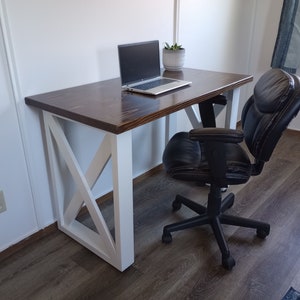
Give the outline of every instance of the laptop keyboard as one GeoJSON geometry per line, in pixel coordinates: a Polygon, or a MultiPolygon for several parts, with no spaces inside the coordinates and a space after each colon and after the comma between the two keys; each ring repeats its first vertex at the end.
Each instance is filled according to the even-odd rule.
{"type": "Polygon", "coordinates": [[[133,87],[139,89],[143,90],[146,90],[157,87],[158,86],[159,86],[170,83],[171,82],[173,82],[173,80],[169,79],[159,79],[146,83],[140,84],[136,86],[133,87]]]}

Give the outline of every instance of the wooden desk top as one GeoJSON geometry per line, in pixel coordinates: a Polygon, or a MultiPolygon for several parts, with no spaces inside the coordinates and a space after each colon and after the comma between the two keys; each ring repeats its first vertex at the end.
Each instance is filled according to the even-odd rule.
{"type": "Polygon", "coordinates": [[[234,74],[192,69],[185,69],[181,72],[168,72],[166,71],[162,74],[167,77],[178,78],[192,81],[192,85],[170,92],[157,96],[147,96],[122,90],[120,78],[103,81],[84,85],[27,97],[25,99],[26,104],[33,106],[38,108],[88,125],[97,128],[117,134],[121,133],[147,123],[205,100],[224,92],[238,87],[252,81],[253,77],[249,75],[234,74]]]}

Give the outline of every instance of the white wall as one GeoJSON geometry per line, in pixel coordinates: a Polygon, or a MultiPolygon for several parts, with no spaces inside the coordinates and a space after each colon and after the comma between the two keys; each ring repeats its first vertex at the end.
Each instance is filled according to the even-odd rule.
{"type": "Polygon", "coordinates": [[[250,47],[252,31],[252,23],[254,15],[255,1],[243,0],[229,0],[216,2],[212,1],[185,0],[181,2],[180,26],[179,33],[180,41],[186,46],[188,53],[186,66],[219,71],[236,72],[248,72],[248,59],[250,51],[250,47]]]}
{"type": "MultiPolygon", "coordinates": [[[[226,72],[234,72],[244,74],[252,74],[249,69],[249,60],[253,35],[254,20],[256,12],[256,0],[228,0],[220,2],[210,1],[184,0],[181,4],[179,38],[180,42],[186,47],[187,56],[185,66],[226,72]]],[[[185,115],[182,111],[179,116],[178,121],[184,130],[186,130],[191,127],[185,115]]],[[[248,97],[250,92],[247,86],[243,86],[241,89],[242,104],[248,97]]],[[[219,125],[224,124],[225,114],[223,112],[218,119],[219,125]]]]}
{"type": "MultiPolygon", "coordinates": [[[[248,98],[252,93],[254,85],[262,74],[270,68],[272,55],[277,33],[280,16],[283,0],[266,0],[262,1],[256,0],[227,0],[217,4],[213,1],[181,0],[181,7],[179,35],[179,40],[187,49],[187,53],[186,66],[219,71],[243,73],[244,74],[251,74],[255,77],[253,82],[241,88],[241,98],[239,110],[239,116],[240,116],[243,105],[248,98]],[[193,23],[193,28],[189,25],[193,23]]],[[[178,120],[183,129],[187,129],[191,126],[182,112],[178,120]]],[[[290,124],[289,128],[299,130],[300,128],[300,113],[290,124]]],[[[223,124],[225,114],[221,114],[218,121],[219,124],[223,124]]]]}
{"type": "MultiPolygon", "coordinates": [[[[9,201],[7,213],[0,214],[0,228],[8,228],[6,241],[0,240],[0,250],[55,221],[49,188],[43,136],[40,124],[41,120],[39,111],[26,106],[23,101],[25,96],[119,76],[117,53],[117,44],[154,39],[159,39],[162,44],[173,39],[173,0],[132,1],[102,0],[42,0],[1,0],[1,21],[5,25],[4,29],[15,93],[15,97],[8,95],[0,96],[10,101],[6,105],[10,111],[10,120],[1,119],[0,133],[4,140],[10,143],[17,153],[13,155],[7,150],[0,152],[10,169],[14,169],[14,157],[19,155],[22,168],[17,183],[23,187],[23,198],[14,190],[15,178],[8,179],[6,170],[0,169],[0,189],[4,188],[3,182],[9,182],[5,191],[9,201]],[[25,209],[22,216],[18,214],[19,209],[18,205],[21,198],[25,209]],[[21,143],[21,135],[24,141],[24,152],[21,143]],[[15,132],[8,135],[8,127],[15,132]],[[18,128],[18,115],[22,132],[18,128]],[[29,173],[27,173],[25,161],[28,163],[29,173]],[[10,140],[11,135],[16,138],[10,140]]],[[[269,68],[271,56],[276,34],[282,0],[223,0],[218,2],[207,0],[183,0],[181,4],[179,39],[187,50],[186,66],[232,72],[249,73],[256,75],[269,68]]],[[[134,174],[137,175],[157,164],[160,160],[162,148],[152,152],[162,141],[161,120],[152,124],[138,128],[133,132],[134,166],[134,174]],[[142,138],[144,142],[137,152],[136,145],[142,138]]],[[[102,137],[93,129],[73,126],[70,136],[71,142],[75,145],[80,162],[84,167],[87,163],[86,156],[91,156],[95,148],[94,140],[102,137]]],[[[106,186],[95,190],[96,194],[103,193],[111,187],[108,179],[106,186]]],[[[243,102],[250,92],[249,88],[243,91],[243,102]]],[[[0,113],[4,110],[1,98],[0,113]]]]}
{"type": "MultiPolygon", "coordinates": [[[[11,198],[6,198],[9,203],[7,212],[0,215],[0,222],[1,228],[18,228],[18,232],[7,230],[8,240],[0,239],[0,249],[3,249],[39,229],[53,223],[55,219],[49,186],[49,181],[45,156],[45,142],[42,133],[40,112],[24,105],[24,97],[30,95],[101,80],[119,76],[117,49],[118,44],[154,39],[159,39],[162,43],[172,37],[173,0],[144,2],[136,0],[130,1],[93,0],[89,1],[81,0],[74,1],[70,0],[61,1],[57,0],[30,0],[26,1],[14,0],[1,0],[1,22],[4,26],[7,50],[11,54],[10,67],[15,85],[16,96],[14,99],[20,119],[30,177],[30,185],[24,179],[22,184],[32,189],[32,197],[23,193],[23,205],[29,208],[25,209],[19,226],[17,221],[16,212],[20,210],[11,198]],[[22,222],[26,222],[28,228],[32,222],[36,222],[34,228],[29,232],[22,222]],[[36,215],[32,216],[27,210],[34,207],[36,215]]],[[[144,153],[134,150],[135,162],[133,172],[137,175],[156,164],[160,160],[161,152],[154,154],[150,152],[161,139],[161,134],[159,129],[161,120],[151,125],[136,129],[133,134],[135,140],[145,139],[141,149],[144,153]],[[154,144],[147,136],[160,136],[154,144]]],[[[86,128],[82,129],[75,126],[73,133],[70,137],[72,143],[76,146],[80,161],[82,165],[86,164],[85,156],[93,152],[95,147],[94,139],[101,138],[101,134],[97,136],[94,129],[86,128]],[[79,137],[81,142],[76,144],[79,137]]],[[[24,155],[21,146],[15,142],[16,149],[24,155]]],[[[8,164],[12,164],[14,157],[5,158],[8,164]]],[[[0,131],[7,135],[7,128],[3,125],[0,131]]],[[[102,193],[109,189],[109,180],[104,189],[102,193]]],[[[1,175],[8,176],[1,167],[1,175]]],[[[12,198],[21,199],[13,194],[12,198]]],[[[11,187],[15,181],[11,178],[11,187]]],[[[5,195],[10,194],[4,189],[5,195]]]]}
{"type": "Polygon", "coordinates": [[[26,161],[23,149],[18,119],[17,111],[15,105],[6,58],[2,32],[0,29],[0,122],[0,189],[4,194],[7,210],[0,214],[0,251],[10,245],[19,241],[20,237],[28,236],[37,230],[37,223],[28,175],[26,161]]]}

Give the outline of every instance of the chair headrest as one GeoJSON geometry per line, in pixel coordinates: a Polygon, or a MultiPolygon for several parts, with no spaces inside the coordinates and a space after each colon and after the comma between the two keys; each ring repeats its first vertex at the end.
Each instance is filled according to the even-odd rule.
{"type": "Polygon", "coordinates": [[[254,90],[254,100],[258,109],[264,113],[273,113],[280,110],[285,103],[293,92],[295,88],[295,83],[293,77],[284,71],[280,69],[271,69],[262,75],[262,76],[256,84],[254,90]]]}
{"type": "Polygon", "coordinates": [[[300,108],[300,78],[294,74],[290,74],[280,69],[271,69],[260,77],[254,89],[254,93],[245,104],[243,110],[241,119],[246,143],[249,150],[256,160],[265,162],[269,160],[273,151],[283,132],[291,121],[297,114],[300,108]]]}

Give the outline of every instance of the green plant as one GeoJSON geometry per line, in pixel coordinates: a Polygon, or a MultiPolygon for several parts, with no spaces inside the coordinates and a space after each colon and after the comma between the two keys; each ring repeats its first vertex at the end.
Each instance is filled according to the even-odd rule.
{"type": "Polygon", "coordinates": [[[164,49],[169,50],[173,50],[173,51],[178,50],[182,50],[185,48],[181,47],[183,46],[176,43],[171,45],[169,45],[166,41],[165,44],[164,49]]]}

